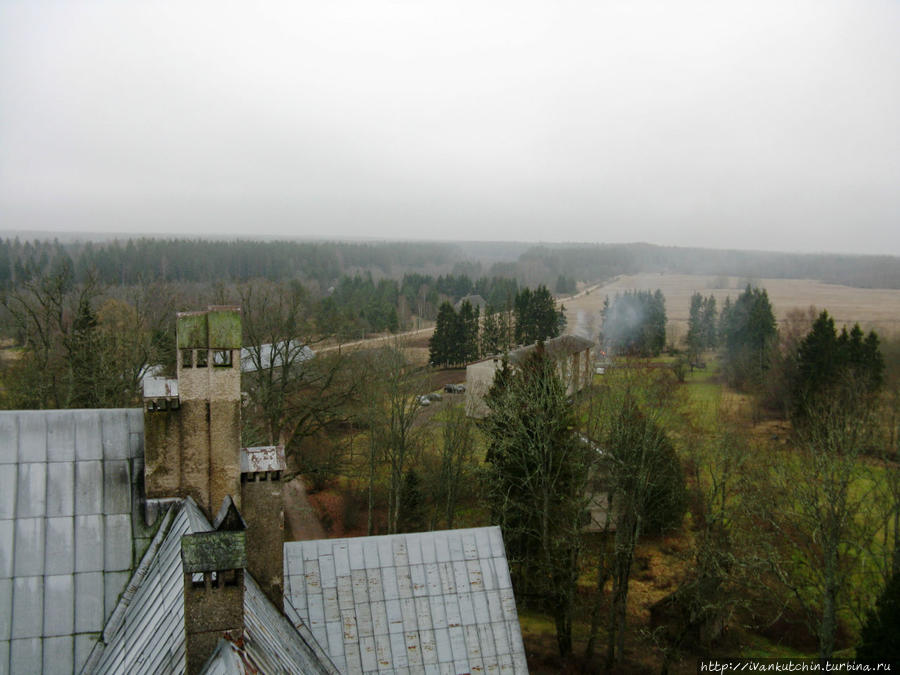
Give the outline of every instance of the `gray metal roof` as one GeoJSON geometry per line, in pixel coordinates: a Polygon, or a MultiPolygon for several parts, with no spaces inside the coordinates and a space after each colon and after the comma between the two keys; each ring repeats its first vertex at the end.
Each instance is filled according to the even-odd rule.
{"type": "Polygon", "coordinates": [[[137,481],[143,471],[143,419],[142,410],[111,410],[16,411],[0,412],[0,672],[73,673],[81,668],[130,576],[134,557],[150,539],[141,517],[135,517],[137,481]]]}
{"type": "Polygon", "coordinates": [[[273,366],[278,367],[283,365],[287,354],[289,362],[299,363],[313,359],[315,355],[314,351],[308,346],[297,340],[292,340],[287,343],[261,344],[258,349],[254,347],[242,347],[241,352],[241,372],[254,372],[267,369],[273,366]]]}
{"type": "MultiPolygon", "coordinates": [[[[544,341],[544,348],[549,356],[556,358],[563,355],[568,355],[584,351],[595,346],[594,342],[586,338],[576,335],[566,334],[544,341]]],[[[518,364],[537,348],[537,342],[511,351],[509,353],[509,361],[514,364],[518,364]]]]}
{"type": "Polygon", "coordinates": [[[385,672],[464,673],[526,673],[527,666],[502,537],[498,527],[481,528],[357,538],[285,543],[285,596],[296,609],[297,619],[306,624],[340,670],[347,674],[385,672]]]}
{"type": "MultiPolygon", "coordinates": [[[[160,528],[122,597],[91,656],[84,672],[99,673],[150,672],[155,673],[183,673],[186,667],[181,542],[183,536],[211,530],[211,526],[193,500],[188,498],[168,511],[160,528]]],[[[322,648],[315,644],[310,634],[306,640],[265,596],[249,573],[245,575],[244,613],[245,619],[243,658],[234,659],[236,646],[220,645],[206,665],[206,673],[243,673],[245,662],[265,673],[338,673],[322,648]]]]}

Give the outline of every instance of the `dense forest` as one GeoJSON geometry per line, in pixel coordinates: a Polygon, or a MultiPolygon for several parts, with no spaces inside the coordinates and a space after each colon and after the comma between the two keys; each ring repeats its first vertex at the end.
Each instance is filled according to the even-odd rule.
{"type": "Polygon", "coordinates": [[[210,282],[263,278],[271,280],[298,279],[328,288],[345,276],[368,272],[377,280],[386,277],[398,280],[406,273],[514,279],[526,286],[544,285],[559,292],[571,292],[575,281],[597,281],[623,274],[650,272],[736,276],[748,279],[777,278],[803,278],[866,288],[900,288],[900,261],[895,257],[738,251],[669,247],[641,244],[528,245],[490,242],[446,243],[379,242],[375,243],[142,238],[98,241],[20,240],[20,238],[0,239],[0,286],[15,285],[49,270],[67,256],[79,281],[92,272],[101,283],[127,285],[157,281],[210,282]]]}

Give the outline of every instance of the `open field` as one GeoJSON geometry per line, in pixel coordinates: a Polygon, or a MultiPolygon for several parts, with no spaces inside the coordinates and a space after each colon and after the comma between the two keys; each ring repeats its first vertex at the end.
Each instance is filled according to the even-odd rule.
{"type": "MultiPolygon", "coordinates": [[[[776,279],[760,279],[753,282],[766,289],[778,320],[782,319],[792,308],[806,309],[813,304],[818,310],[827,309],[838,325],[860,323],[865,330],[874,329],[883,335],[900,334],[900,290],[888,289],[867,289],[831,284],[810,280],[776,279]]],[[[662,274],[647,274],[620,276],[588,293],[565,301],[569,331],[584,329],[594,339],[601,324],[599,316],[605,297],[629,290],[661,290],[665,296],[668,319],[676,338],[686,333],[691,294],[698,291],[705,296],[715,295],[719,309],[727,296],[737,298],[747,280],[736,277],[662,274]]]]}

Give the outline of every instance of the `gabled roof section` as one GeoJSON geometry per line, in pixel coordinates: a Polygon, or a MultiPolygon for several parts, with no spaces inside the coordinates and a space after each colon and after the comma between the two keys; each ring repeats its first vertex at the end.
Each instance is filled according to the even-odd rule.
{"type": "Polygon", "coordinates": [[[259,673],[291,673],[339,675],[339,671],[323,649],[308,631],[299,631],[268,599],[250,574],[245,574],[245,616],[244,649],[249,659],[257,668],[259,673]]]}
{"type": "Polygon", "coordinates": [[[0,672],[77,672],[82,667],[130,577],[134,552],[144,550],[152,535],[144,525],[138,505],[139,483],[143,468],[143,415],[141,409],[0,411],[0,672]]]}
{"type": "Polygon", "coordinates": [[[527,665],[500,528],[492,527],[384,536],[285,543],[285,596],[296,609],[298,620],[309,626],[317,642],[323,646],[342,673],[380,672],[526,673],[527,665]]]}
{"type": "Polygon", "coordinates": [[[229,495],[225,497],[213,524],[213,529],[220,531],[245,531],[247,528],[247,524],[235,505],[231,496],[229,495]]]}
{"type": "Polygon", "coordinates": [[[305,675],[339,675],[339,673],[318,645],[298,644],[298,633],[287,619],[272,606],[251,576],[247,575],[245,589],[245,627],[243,648],[225,639],[221,639],[201,672],[205,675],[229,675],[236,674],[257,675],[261,673],[301,673],[305,675]]]}
{"type": "MultiPolygon", "coordinates": [[[[154,672],[181,673],[185,671],[184,585],[181,553],[183,537],[212,531],[212,527],[192,499],[186,498],[168,511],[158,532],[122,596],[84,671],[90,673],[154,672]]],[[[249,573],[245,573],[244,614],[245,627],[243,648],[223,640],[205,665],[208,673],[338,673],[324,651],[313,640],[311,634],[305,639],[265,596],[249,573]]]]}

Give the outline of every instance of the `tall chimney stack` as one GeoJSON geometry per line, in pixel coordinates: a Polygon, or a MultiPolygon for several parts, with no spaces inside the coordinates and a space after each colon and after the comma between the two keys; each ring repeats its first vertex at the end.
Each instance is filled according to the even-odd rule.
{"type": "Polygon", "coordinates": [[[247,447],[241,450],[242,509],[247,525],[247,536],[248,570],[274,605],[283,611],[283,569],[284,519],[282,483],[281,478],[286,466],[283,446],[247,447]]]}
{"type": "Polygon", "coordinates": [[[187,674],[199,673],[220,639],[224,637],[240,644],[243,638],[244,610],[244,574],[247,563],[246,546],[246,524],[231,499],[227,497],[223,502],[213,531],[195,533],[183,536],[181,540],[181,552],[183,573],[187,674]]]}
{"type": "Polygon", "coordinates": [[[145,416],[145,485],[148,501],[191,496],[210,518],[226,496],[231,496],[240,504],[240,381],[241,317],[239,307],[211,306],[206,311],[179,313],[176,319],[177,351],[177,380],[149,380],[144,386],[145,416]]]}

